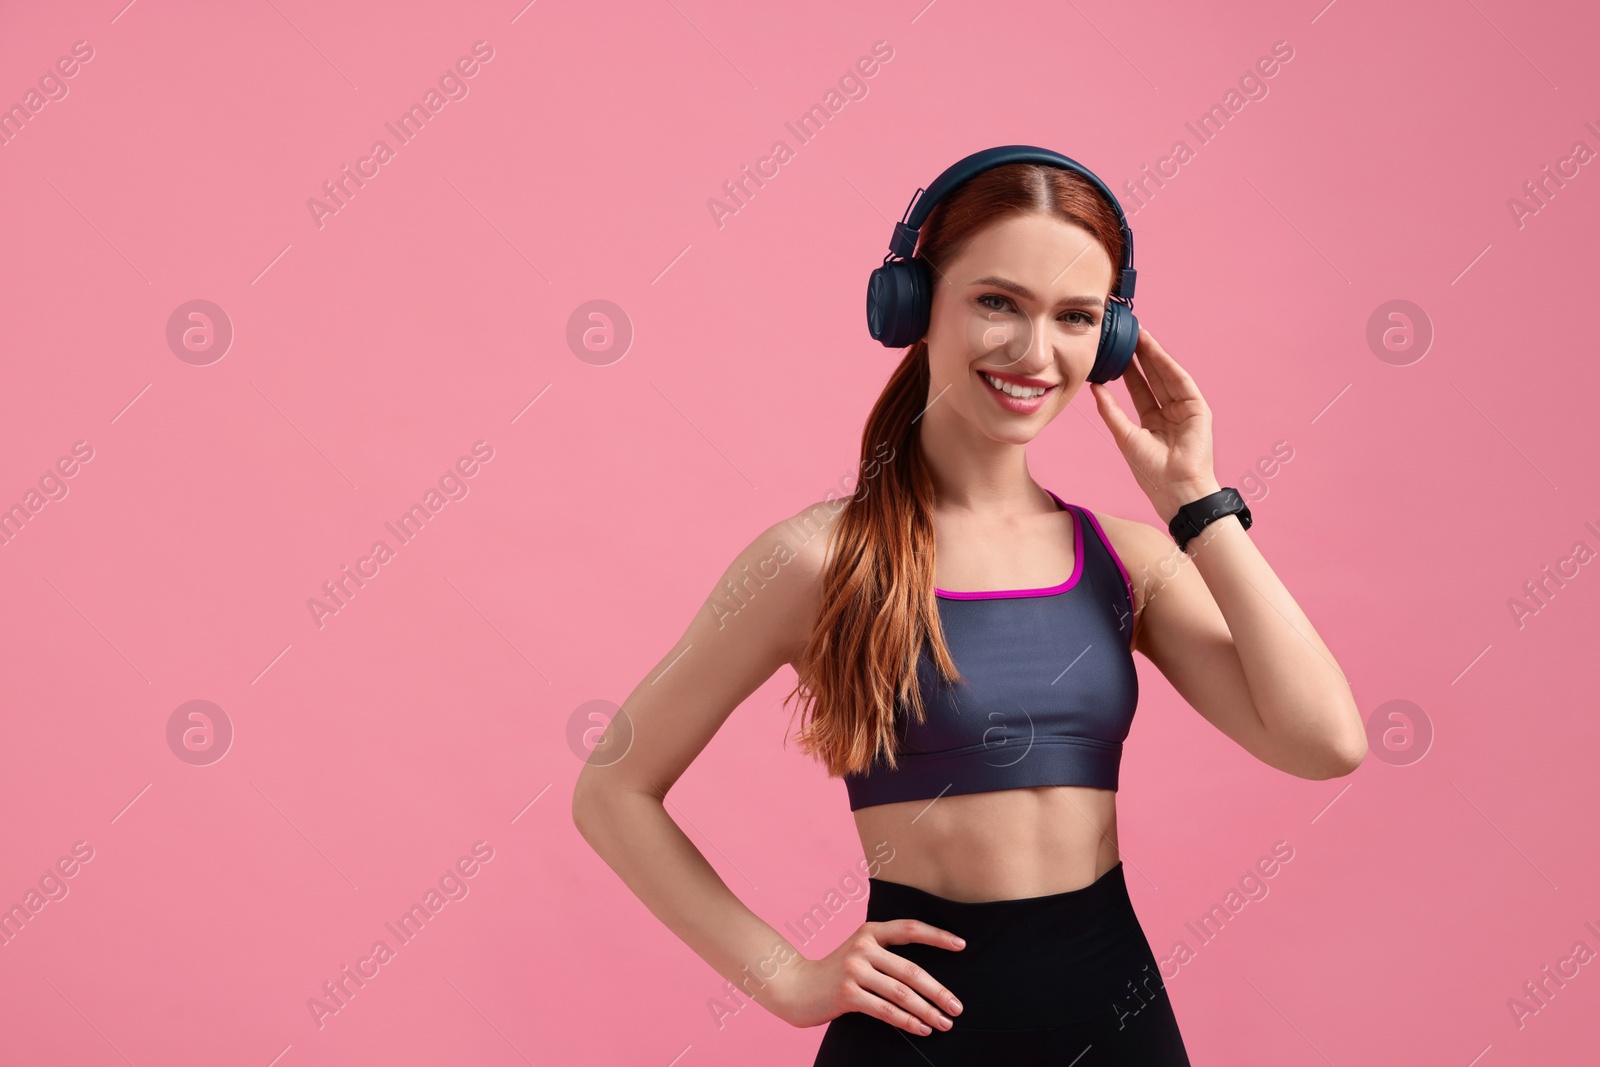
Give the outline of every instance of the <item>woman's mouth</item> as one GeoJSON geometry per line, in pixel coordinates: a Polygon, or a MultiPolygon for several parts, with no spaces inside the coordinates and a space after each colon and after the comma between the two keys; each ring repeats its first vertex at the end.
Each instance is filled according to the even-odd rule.
{"type": "Polygon", "coordinates": [[[987,390],[1005,410],[1020,414],[1032,414],[1042,407],[1045,397],[1055,386],[1028,386],[1002,379],[981,370],[977,373],[987,386],[987,390]]]}

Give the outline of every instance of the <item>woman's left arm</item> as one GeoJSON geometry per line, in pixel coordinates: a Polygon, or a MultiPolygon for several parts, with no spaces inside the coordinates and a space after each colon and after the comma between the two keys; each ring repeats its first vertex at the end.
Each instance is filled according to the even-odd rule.
{"type": "MultiPolygon", "coordinates": [[[[1321,779],[1349,774],[1368,752],[1365,731],[1348,681],[1314,627],[1254,544],[1235,514],[1211,522],[1181,552],[1165,533],[1148,524],[1113,520],[1122,555],[1139,592],[1137,647],[1159,668],[1180,694],[1208,721],[1264,763],[1302,778],[1321,779]]],[[[1191,377],[1141,328],[1136,361],[1123,376],[1140,415],[1140,426],[1129,421],[1104,385],[1091,385],[1099,410],[1165,526],[1181,506],[1220,489],[1211,466],[1211,415],[1191,377]]]]}

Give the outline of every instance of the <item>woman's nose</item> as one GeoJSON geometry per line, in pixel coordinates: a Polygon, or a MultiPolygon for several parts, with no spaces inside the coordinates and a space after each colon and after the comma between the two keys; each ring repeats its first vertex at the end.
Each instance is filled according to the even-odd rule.
{"type": "Polygon", "coordinates": [[[1008,369],[1015,373],[1025,375],[1036,375],[1049,366],[1053,358],[1046,321],[1027,317],[1018,317],[1014,333],[1007,346],[1008,369]]]}
{"type": "Polygon", "coordinates": [[[999,322],[996,315],[980,324],[979,348],[985,353],[985,362],[1018,374],[1036,374],[1049,366],[1053,359],[1047,326],[1044,321],[1022,316],[1012,316],[999,322]]]}

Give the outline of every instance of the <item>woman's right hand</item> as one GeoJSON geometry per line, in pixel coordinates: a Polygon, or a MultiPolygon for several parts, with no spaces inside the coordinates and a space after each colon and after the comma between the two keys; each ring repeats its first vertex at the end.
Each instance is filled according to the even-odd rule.
{"type": "Polygon", "coordinates": [[[817,960],[801,958],[785,965],[794,969],[771,1000],[769,1010],[792,1025],[803,1028],[823,1024],[849,1011],[862,1012],[917,1035],[929,1035],[934,1027],[947,1031],[954,1024],[948,1015],[959,1014],[962,1009],[955,996],[923,968],[884,947],[893,944],[920,943],[960,951],[965,941],[949,932],[917,920],[899,919],[882,922],[866,922],[829,955],[817,960]]]}

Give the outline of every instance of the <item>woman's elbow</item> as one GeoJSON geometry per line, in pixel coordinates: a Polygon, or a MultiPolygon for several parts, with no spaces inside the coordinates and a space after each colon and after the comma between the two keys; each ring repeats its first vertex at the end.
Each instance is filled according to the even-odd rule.
{"type": "Polygon", "coordinates": [[[616,777],[615,772],[607,774],[604,765],[586,765],[581,771],[573,787],[570,807],[573,824],[580,834],[593,845],[598,832],[614,821],[612,816],[632,817],[638,810],[629,799],[640,794],[655,799],[659,802],[664,794],[631,780],[625,781],[616,777]]]}
{"type": "Polygon", "coordinates": [[[573,825],[586,840],[593,842],[592,835],[601,817],[605,788],[586,767],[580,773],[572,791],[570,809],[573,825]]]}
{"type": "Polygon", "coordinates": [[[1310,771],[1302,776],[1312,780],[1325,780],[1350,775],[1364,762],[1368,752],[1368,744],[1365,734],[1361,732],[1322,747],[1310,771]]]}

